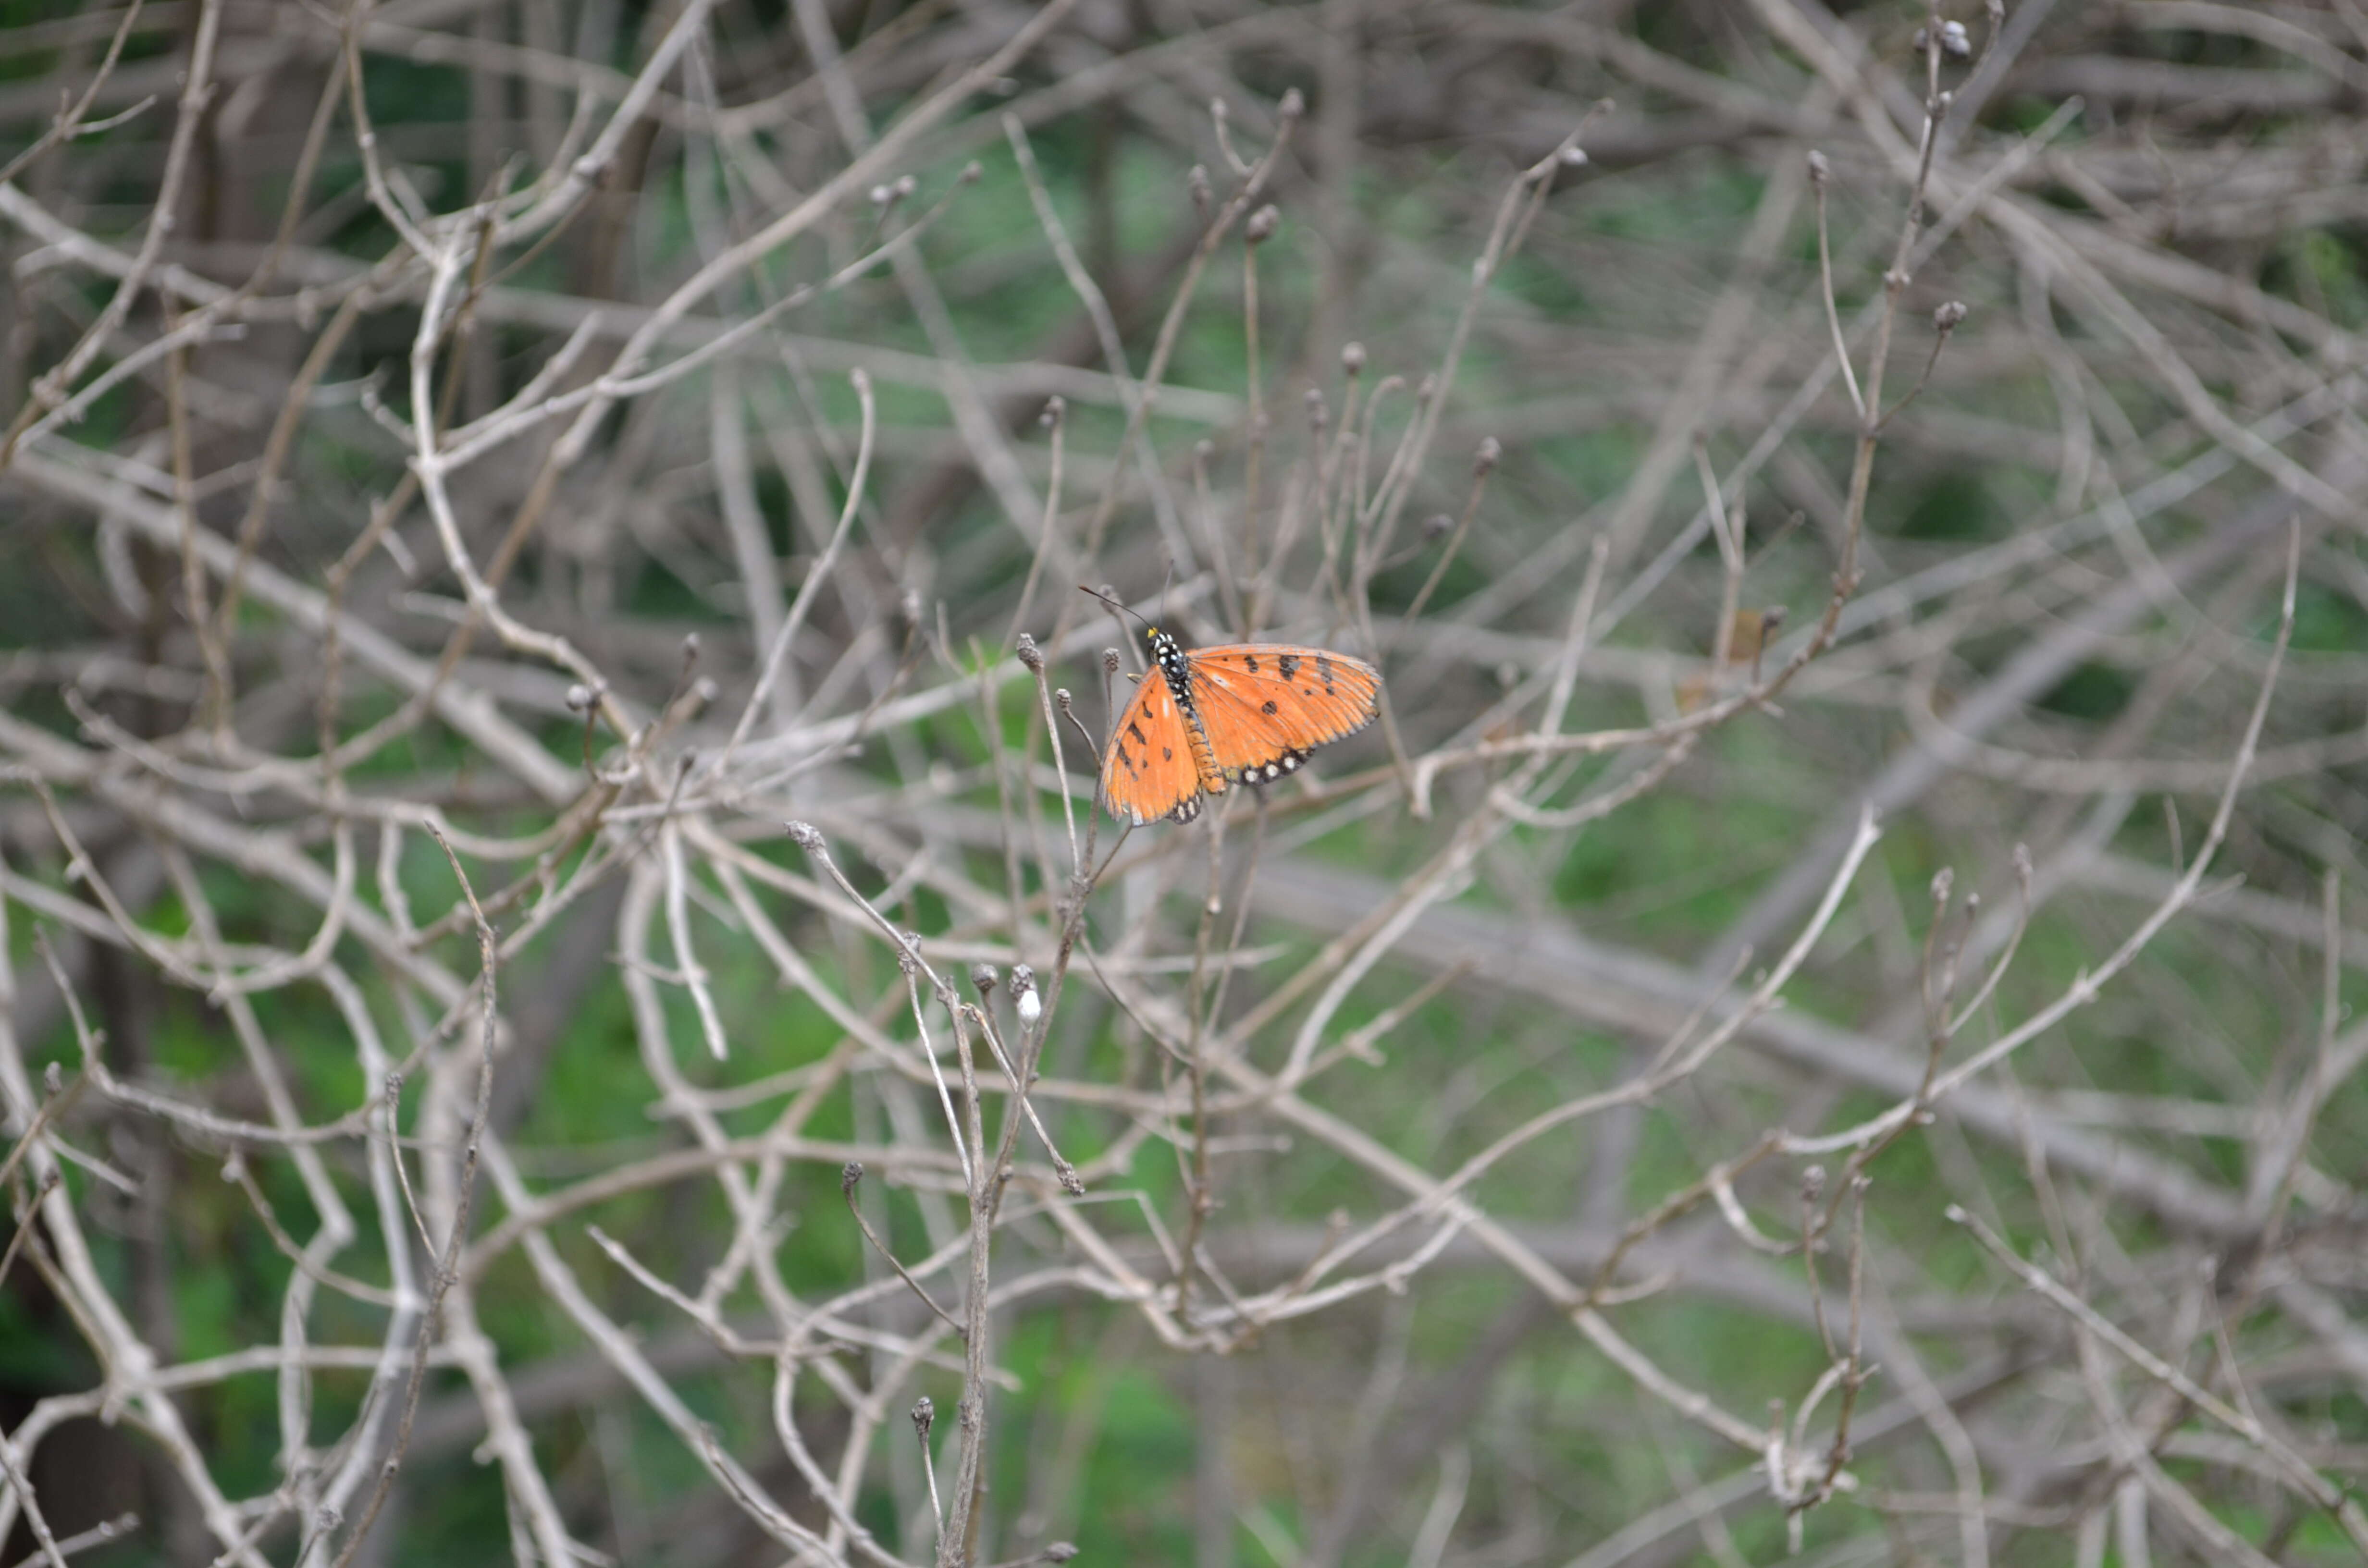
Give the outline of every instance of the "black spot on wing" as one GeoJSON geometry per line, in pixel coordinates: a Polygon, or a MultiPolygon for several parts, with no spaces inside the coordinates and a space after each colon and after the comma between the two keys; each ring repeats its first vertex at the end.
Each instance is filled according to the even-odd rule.
{"type": "Polygon", "coordinates": [[[1335,671],[1331,661],[1326,655],[1319,653],[1315,661],[1317,677],[1328,695],[1335,691],[1335,671]]]}
{"type": "Polygon", "coordinates": [[[1261,705],[1261,711],[1268,715],[1275,715],[1278,710],[1277,703],[1271,699],[1268,699],[1261,705]]]}
{"type": "MultiPolygon", "coordinates": [[[[1280,656],[1278,663],[1278,670],[1284,680],[1288,681],[1292,678],[1301,662],[1297,655],[1286,653],[1280,656]]],[[[1256,667],[1253,662],[1252,668],[1256,667]]]]}
{"type": "Polygon", "coordinates": [[[1147,738],[1144,733],[1137,723],[1131,721],[1127,727],[1127,733],[1140,745],[1147,745],[1147,738]]]}
{"type": "Polygon", "coordinates": [[[1256,654],[1245,654],[1245,666],[1250,673],[1257,673],[1260,667],[1256,654]]]}

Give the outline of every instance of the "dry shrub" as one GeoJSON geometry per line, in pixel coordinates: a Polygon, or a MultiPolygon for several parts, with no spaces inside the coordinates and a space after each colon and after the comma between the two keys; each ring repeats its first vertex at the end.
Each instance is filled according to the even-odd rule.
{"type": "Polygon", "coordinates": [[[929,5],[187,0],[0,10],[6,314],[1,339],[0,1069],[13,1224],[0,1267],[0,1538],[33,1561],[991,1563],[1064,1561],[1497,1563],[2048,1562],[2330,1562],[2366,1550],[2361,1056],[2346,999],[2363,812],[2360,173],[2368,28],[2352,4],[1824,7],[1819,0],[1538,9],[1450,3],[929,5]],[[1194,824],[1124,829],[1095,808],[1098,741],[1142,659],[1129,626],[1076,590],[1107,583],[1198,642],[1287,638],[1381,665],[1383,722],[1267,790],[1230,790],[1194,824]]]}

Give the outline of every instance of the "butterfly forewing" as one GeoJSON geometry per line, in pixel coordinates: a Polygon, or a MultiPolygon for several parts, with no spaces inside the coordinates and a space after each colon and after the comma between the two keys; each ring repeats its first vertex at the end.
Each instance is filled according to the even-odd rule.
{"type": "Polygon", "coordinates": [[[1198,813],[1201,786],[1192,756],[1188,722],[1156,668],[1139,682],[1133,697],[1121,714],[1105,752],[1102,776],[1103,796],[1114,814],[1141,824],[1167,814],[1186,822],[1198,813]]]}
{"type": "Polygon", "coordinates": [[[1280,645],[1237,644],[1193,650],[1187,656],[1196,710],[1219,766],[1228,776],[1257,780],[1261,773],[1281,764],[1292,767],[1305,752],[1360,729],[1376,716],[1379,674],[1362,661],[1324,650],[1280,645]]]}

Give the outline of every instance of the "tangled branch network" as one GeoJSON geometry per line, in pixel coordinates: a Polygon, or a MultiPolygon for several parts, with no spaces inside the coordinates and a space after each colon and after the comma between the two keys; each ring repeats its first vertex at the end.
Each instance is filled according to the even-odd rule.
{"type": "Polygon", "coordinates": [[[1127,6],[726,0],[112,0],[0,13],[0,1561],[210,1563],[1281,1563],[2062,1562],[2340,1563],[2368,1558],[2368,1347],[2358,908],[2368,752],[2362,173],[2368,22],[2351,2],[1560,7],[1366,0],[1127,6]],[[1123,609],[1201,644],[1289,642],[1380,671],[1377,724],[1144,826],[1100,798],[1105,742],[1146,668],[1123,609]]]}

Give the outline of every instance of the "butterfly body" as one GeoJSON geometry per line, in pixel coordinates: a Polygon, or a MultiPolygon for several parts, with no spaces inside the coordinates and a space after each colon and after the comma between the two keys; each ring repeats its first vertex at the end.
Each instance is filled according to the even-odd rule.
{"type": "Polygon", "coordinates": [[[1153,672],[1142,679],[1116,724],[1103,760],[1102,796],[1114,814],[1142,825],[1161,815],[1187,823],[1198,815],[1207,796],[1220,794],[1235,783],[1265,784],[1298,770],[1315,747],[1361,729],[1376,714],[1380,676],[1371,665],[1343,654],[1311,648],[1238,643],[1187,651],[1174,637],[1154,627],[1149,635],[1153,672]]]}

